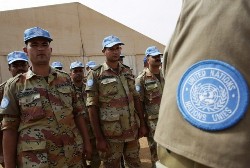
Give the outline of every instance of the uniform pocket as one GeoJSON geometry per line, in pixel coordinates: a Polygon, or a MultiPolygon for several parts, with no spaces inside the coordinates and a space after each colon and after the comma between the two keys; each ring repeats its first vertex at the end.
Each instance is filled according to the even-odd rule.
{"type": "Polygon", "coordinates": [[[24,122],[36,121],[45,117],[45,113],[42,107],[42,103],[40,95],[40,93],[33,93],[33,94],[21,97],[20,99],[19,97],[19,104],[21,107],[22,115],[21,117],[24,122]]]}
{"type": "Polygon", "coordinates": [[[155,82],[148,82],[150,83],[145,83],[145,87],[147,91],[152,91],[157,89],[158,87],[157,83],[155,82]]]}
{"type": "Polygon", "coordinates": [[[112,95],[117,94],[118,90],[117,86],[118,84],[118,82],[116,78],[104,78],[106,79],[102,79],[100,83],[100,89],[99,89],[101,94],[106,95],[112,95]]]}
{"type": "Polygon", "coordinates": [[[46,151],[46,141],[42,141],[39,140],[35,141],[23,141],[19,144],[20,150],[21,151],[46,151]]]}
{"type": "Polygon", "coordinates": [[[22,141],[19,145],[18,160],[22,162],[17,164],[20,167],[30,167],[30,165],[35,165],[36,168],[45,168],[49,167],[48,155],[47,152],[46,145],[46,141],[22,141]]]}
{"type": "Polygon", "coordinates": [[[101,116],[101,120],[102,130],[104,135],[109,137],[120,136],[122,135],[122,129],[120,121],[120,115],[118,114],[113,114],[111,115],[103,115],[101,116]]]}

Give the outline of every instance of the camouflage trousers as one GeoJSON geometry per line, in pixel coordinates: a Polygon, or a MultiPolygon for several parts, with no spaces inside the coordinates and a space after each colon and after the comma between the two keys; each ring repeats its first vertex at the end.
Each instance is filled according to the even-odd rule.
{"type": "Polygon", "coordinates": [[[148,136],[147,139],[150,151],[151,157],[152,168],[153,168],[157,167],[155,165],[156,161],[158,161],[157,150],[157,144],[154,140],[152,136],[148,136]]]}
{"type": "Polygon", "coordinates": [[[158,144],[157,153],[158,151],[159,162],[161,163],[157,163],[157,167],[175,168],[211,168],[207,166],[206,166],[189,159],[175,153],[171,151],[170,151],[158,144]]]}
{"type": "Polygon", "coordinates": [[[139,151],[140,147],[139,140],[135,140],[127,142],[112,142],[108,140],[108,141],[110,148],[109,152],[103,153],[100,152],[100,156],[103,162],[104,168],[119,168],[120,166],[121,157],[123,156],[125,162],[125,166],[131,168],[137,168],[141,166],[141,162],[139,156],[139,151]]]}
{"type": "Polygon", "coordinates": [[[82,153],[78,152],[71,156],[65,156],[64,149],[63,147],[55,149],[53,153],[49,153],[48,151],[44,150],[31,150],[23,151],[18,154],[18,168],[66,168],[84,168],[82,153]]]}
{"type": "Polygon", "coordinates": [[[99,168],[101,164],[101,160],[99,154],[99,153],[96,147],[96,140],[97,139],[94,138],[90,139],[90,140],[92,148],[92,156],[91,160],[87,160],[86,163],[87,161],[87,165],[88,165],[92,168],[99,168]]]}

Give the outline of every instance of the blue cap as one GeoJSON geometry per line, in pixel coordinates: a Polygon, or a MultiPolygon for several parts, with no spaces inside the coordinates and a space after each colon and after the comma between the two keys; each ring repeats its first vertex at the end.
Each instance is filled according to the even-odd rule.
{"type": "Polygon", "coordinates": [[[54,68],[63,68],[63,64],[60,62],[54,62],[50,65],[54,68]]]}
{"type": "Polygon", "coordinates": [[[148,47],[146,50],[145,55],[148,56],[153,56],[162,55],[162,53],[154,46],[150,46],[152,47],[148,47]]]}
{"type": "Polygon", "coordinates": [[[146,63],[147,63],[147,59],[146,55],[143,59],[143,62],[146,63]]]}
{"type": "Polygon", "coordinates": [[[42,37],[48,39],[49,43],[50,42],[53,40],[50,36],[49,32],[48,31],[43,29],[39,27],[34,27],[32,28],[26,29],[24,32],[24,42],[26,42],[31,39],[39,37],[42,37]]]}
{"type": "Polygon", "coordinates": [[[15,51],[10,53],[9,53],[7,57],[8,64],[11,64],[16,61],[24,61],[28,62],[28,58],[25,52],[19,51],[15,51]]]}
{"type": "Polygon", "coordinates": [[[96,65],[97,64],[93,61],[89,61],[88,63],[87,61],[86,67],[94,68],[96,65]]]}
{"type": "Polygon", "coordinates": [[[111,47],[117,44],[123,45],[125,44],[121,42],[119,38],[113,35],[109,35],[111,36],[108,36],[104,38],[102,43],[103,49],[106,47],[111,47]]]}
{"type": "Polygon", "coordinates": [[[72,62],[70,66],[70,69],[79,68],[77,67],[84,68],[84,65],[79,61],[74,61],[76,62],[72,62]]]}

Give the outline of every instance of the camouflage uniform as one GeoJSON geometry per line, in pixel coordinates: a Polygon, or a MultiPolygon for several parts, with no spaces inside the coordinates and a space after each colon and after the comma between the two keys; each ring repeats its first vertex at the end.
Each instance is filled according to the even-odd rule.
{"type": "Polygon", "coordinates": [[[150,149],[151,155],[151,161],[153,165],[154,168],[155,163],[158,159],[157,154],[157,147],[156,143],[153,138],[155,132],[156,126],[158,119],[159,110],[164,84],[164,79],[162,73],[160,73],[160,82],[158,79],[153,73],[152,74],[148,68],[147,67],[136,79],[136,89],[139,93],[140,95],[140,99],[143,103],[145,113],[146,117],[146,122],[149,129],[149,134],[147,138],[150,149]]]}
{"type": "Polygon", "coordinates": [[[74,118],[84,114],[84,108],[77,99],[70,77],[64,72],[51,68],[51,72],[47,78],[42,77],[35,74],[30,69],[27,73],[19,75],[9,80],[6,85],[5,88],[4,98],[6,103],[1,105],[1,115],[3,115],[3,122],[2,129],[18,129],[19,134],[17,148],[17,157],[18,167],[83,167],[82,156],[82,148],[83,142],[79,132],[75,124],[74,118]]]}
{"type": "MultiPolygon", "coordinates": [[[[90,138],[90,142],[92,146],[92,155],[91,159],[89,163],[91,166],[91,168],[99,168],[101,164],[101,160],[100,159],[99,154],[96,147],[96,140],[94,136],[93,131],[91,126],[89,116],[87,111],[84,115],[85,120],[88,127],[88,134],[90,138]]],[[[74,85],[77,97],[80,101],[83,107],[84,106],[86,109],[86,98],[87,96],[85,91],[86,85],[86,80],[84,80],[82,87],[78,87],[74,85]]]]}
{"type": "Polygon", "coordinates": [[[104,167],[114,167],[114,165],[119,165],[120,159],[123,153],[127,166],[132,167],[140,167],[139,151],[138,130],[138,117],[135,112],[134,101],[134,97],[139,95],[135,90],[134,79],[133,75],[129,67],[119,63],[119,73],[115,72],[105,63],[101,65],[94,67],[89,73],[87,80],[87,84],[86,88],[87,94],[87,100],[86,105],[89,106],[93,105],[99,107],[99,115],[100,125],[102,132],[104,136],[108,142],[111,149],[108,153],[100,153],[100,157],[104,162],[104,167]]]}

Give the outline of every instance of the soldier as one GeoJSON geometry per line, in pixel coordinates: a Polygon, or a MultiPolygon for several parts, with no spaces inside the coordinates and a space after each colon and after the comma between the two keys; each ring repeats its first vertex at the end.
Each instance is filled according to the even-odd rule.
{"type": "Polygon", "coordinates": [[[62,63],[58,61],[59,62],[54,62],[51,64],[51,68],[52,67],[56,69],[61,70],[63,69],[63,64],[62,63]]]}
{"type": "MultiPolygon", "coordinates": [[[[10,74],[11,72],[12,77],[16,76],[18,74],[27,72],[29,67],[28,59],[27,54],[21,51],[15,51],[10,53],[9,53],[7,57],[8,67],[10,74]]],[[[2,130],[0,133],[0,164],[4,165],[3,164],[4,160],[3,158],[2,143],[2,130]]],[[[4,89],[6,82],[5,80],[0,86],[0,103],[2,99],[3,97],[4,89]]],[[[2,119],[1,120],[2,122],[2,119]]]]}
{"type": "Polygon", "coordinates": [[[101,65],[97,66],[91,70],[87,78],[86,90],[87,94],[87,105],[93,130],[96,137],[96,142],[97,148],[100,152],[100,157],[104,163],[104,167],[111,167],[118,168],[122,154],[128,167],[140,167],[139,150],[139,143],[138,138],[143,136],[147,133],[147,129],[145,123],[141,104],[138,93],[135,91],[134,78],[129,67],[124,65],[119,62],[121,51],[121,45],[125,45],[117,37],[112,35],[111,36],[105,37],[102,43],[103,47],[102,51],[106,57],[106,62],[101,65]],[[140,125],[138,124],[140,119],[140,125]]]}
{"type": "MultiPolygon", "coordinates": [[[[77,98],[79,98],[83,106],[86,108],[86,95],[85,88],[86,86],[84,78],[84,66],[81,62],[77,61],[74,62],[70,64],[70,75],[73,82],[74,87],[75,87],[77,98]]],[[[88,133],[90,138],[90,142],[92,146],[92,154],[91,159],[88,164],[92,168],[99,168],[101,163],[101,162],[97,149],[96,150],[95,138],[93,134],[93,133],[90,122],[88,112],[86,112],[84,116],[85,118],[86,123],[88,127],[88,133]]]]}
{"type": "Polygon", "coordinates": [[[23,50],[27,53],[32,65],[28,72],[17,76],[8,80],[4,89],[4,96],[1,102],[1,108],[0,113],[3,117],[2,125],[3,135],[3,143],[4,159],[6,167],[79,167],[83,167],[82,158],[83,160],[83,149],[88,154],[84,157],[90,157],[91,153],[91,149],[86,124],[83,115],[85,110],[78,100],[69,75],[64,72],[51,68],[49,65],[52,49],[49,44],[52,40],[48,31],[38,27],[33,27],[24,31],[24,41],[26,45],[23,50]],[[83,148],[84,141],[84,149],[83,148]]]}
{"type": "Polygon", "coordinates": [[[249,167],[250,149],[250,114],[249,97],[250,75],[249,71],[250,53],[249,43],[250,11],[250,1],[246,0],[229,1],[227,0],[184,0],[181,13],[177,25],[169,46],[167,51],[165,49],[163,68],[165,75],[165,87],[163,93],[157,126],[154,138],[158,145],[159,167],[178,168],[245,168],[249,167]]]}
{"type": "Polygon", "coordinates": [[[146,121],[147,125],[149,129],[149,133],[147,137],[149,148],[150,148],[151,156],[152,167],[155,168],[155,164],[158,159],[157,154],[157,147],[156,143],[153,138],[155,132],[156,126],[158,120],[158,116],[161,99],[164,85],[164,79],[162,74],[160,70],[161,62],[161,57],[162,53],[160,53],[158,49],[154,46],[150,46],[152,47],[148,47],[145,53],[146,57],[147,57],[148,67],[137,77],[136,82],[136,89],[137,91],[140,95],[140,99],[142,102],[144,108],[146,121]]]}

